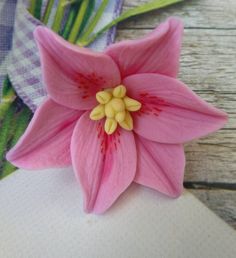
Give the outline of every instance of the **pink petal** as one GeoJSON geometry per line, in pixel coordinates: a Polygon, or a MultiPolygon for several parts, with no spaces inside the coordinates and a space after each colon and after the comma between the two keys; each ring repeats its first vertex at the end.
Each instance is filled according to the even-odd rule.
{"type": "Polygon", "coordinates": [[[62,167],[71,165],[70,150],[70,145],[72,133],[75,125],[82,112],[70,109],[57,104],[50,99],[47,99],[37,110],[26,131],[14,148],[9,151],[7,155],[7,159],[16,166],[19,167],[29,169],[39,169],[51,167],[62,167]]]}
{"type": "Polygon", "coordinates": [[[183,187],[183,182],[185,162],[184,150],[182,145],[172,144],[163,144],[147,140],[141,137],[136,137],[137,155],[137,171],[136,176],[134,181],[138,183],[155,189],[171,197],[178,197],[182,193],[183,187]]]}
{"type": "Polygon", "coordinates": [[[87,112],[81,117],[76,126],[73,134],[71,147],[72,163],[75,170],[75,173],[80,183],[84,193],[84,208],[86,212],[102,213],[108,209],[116,200],[120,195],[130,184],[134,179],[136,168],[136,153],[134,137],[132,133],[124,130],[120,130],[110,136],[105,134],[103,128],[103,123],[91,121],[89,118],[89,113],[87,112]]]}
{"type": "Polygon", "coordinates": [[[78,47],[69,43],[50,30],[45,27],[39,26],[34,33],[40,52],[42,65],[43,79],[48,93],[53,100],[62,105],[75,109],[86,110],[92,108],[96,103],[95,95],[101,88],[114,87],[120,83],[120,74],[117,66],[111,58],[105,54],[93,52],[92,50],[78,47]]]}
{"type": "Polygon", "coordinates": [[[129,75],[140,73],[157,73],[167,75],[172,77],[176,77],[179,67],[179,60],[181,43],[183,28],[182,22],[178,19],[174,18],[170,18],[165,22],[163,23],[156,29],[151,33],[145,37],[139,40],[131,40],[123,41],[119,43],[111,45],[105,52],[112,57],[115,61],[120,69],[122,77],[123,78],[129,75]]]}
{"type": "Polygon", "coordinates": [[[150,140],[151,140],[163,143],[182,143],[208,134],[221,128],[227,121],[227,114],[204,101],[193,92],[183,83],[175,79],[166,76],[153,74],[141,74],[127,77],[123,83],[128,89],[128,95],[138,100],[142,103],[142,107],[140,111],[133,114],[134,120],[135,120],[134,129],[136,133],[150,140]]]}

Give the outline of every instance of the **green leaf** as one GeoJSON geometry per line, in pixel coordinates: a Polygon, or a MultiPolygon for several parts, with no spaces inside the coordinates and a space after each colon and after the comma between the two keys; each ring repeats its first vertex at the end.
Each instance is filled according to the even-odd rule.
{"type": "Polygon", "coordinates": [[[68,17],[65,25],[63,29],[62,36],[64,39],[68,39],[70,33],[73,25],[75,21],[78,11],[80,7],[80,1],[77,1],[77,2],[71,5],[68,17]]]}
{"type": "Polygon", "coordinates": [[[6,98],[4,99],[10,98],[14,96],[15,96],[15,92],[10,81],[8,76],[6,76],[3,82],[2,95],[3,99],[6,98]]]}
{"type": "Polygon", "coordinates": [[[86,26],[88,22],[89,21],[92,14],[94,10],[95,4],[95,0],[90,0],[86,11],[83,19],[79,33],[79,35],[80,35],[86,26]]]}
{"type": "Polygon", "coordinates": [[[10,147],[12,147],[16,144],[18,140],[22,135],[27,127],[33,115],[32,111],[24,104],[24,105],[21,111],[16,114],[16,128],[12,139],[10,145],[10,147]]]}
{"type": "Polygon", "coordinates": [[[75,20],[70,33],[68,39],[68,40],[70,43],[74,43],[76,40],[78,35],[81,30],[81,28],[85,15],[87,11],[88,5],[89,7],[90,0],[83,0],[81,4],[75,20]]]}
{"type": "Polygon", "coordinates": [[[15,167],[5,160],[5,155],[8,150],[15,145],[19,138],[24,132],[28,125],[29,121],[32,116],[31,110],[24,104],[22,102],[15,92],[10,81],[8,76],[6,76],[3,84],[2,97],[0,105],[0,178],[4,177],[15,170],[15,167]],[[19,108],[19,104],[23,108],[17,114],[16,112],[19,108]]]}
{"type": "Polygon", "coordinates": [[[99,21],[104,12],[104,11],[107,6],[109,2],[109,0],[102,0],[102,1],[96,13],[93,18],[92,18],[90,22],[86,28],[84,33],[80,38],[79,40],[82,42],[88,38],[90,34],[94,31],[94,29],[99,21]]]}
{"type": "MultiPolygon", "coordinates": [[[[31,110],[25,105],[23,107],[21,111],[16,114],[15,115],[16,106],[17,106],[16,102],[14,102],[11,106],[3,121],[2,126],[0,133],[0,162],[2,162],[1,168],[2,167],[0,175],[0,179],[8,175],[17,169],[14,166],[4,158],[6,151],[13,147],[14,146],[25,131],[32,116],[33,115],[31,110]]],[[[19,97],[18,99],[16,101],[19,101],[19,97]]]]}
{"type": "Polygon", "coordinates": [[[168,6],[179,2],[183,2],[185,0],[155,0],[150,2],[149,2],[131,9],[124,12],[118,17],[111,22],[106,25],[100,30],[89,38],[82,42],[81,41],[77,41],[77,44],[81,46],[85,46],[90,44],[91,43],[98,37],[104,33],[106,31],[112,27],[125,20],[131,17],[139,15],[145,13],[168,6]]]}
{"type": "Polygon", "coordinates": [[[36,18],[40,20],[41,15],[42,1],[43,0],[31,0],[29,6],[29,12],[36,18]]]}
{"type": "Polygon", "coordinates": [[[72,43],[75,43],[78,37],[82,32],[87,24],[92,13],[94,9],[95,1],[96,0],[83,0],[81,4],[77,15],[75,20],[68,38],[68,41],[72,43]]]}
{"type": "Polygon", "coordinates": [[[0,172],[0,180],[14,172],[17,168],[12,164],[10,162],[6,161],[6,163],[5,161],[2,167],[2,172],[0,172]]]}
{"type": "Polygon", "coordinates": [[[53,22],[52,26],[52,30],[58,33],[60,32],[62,20],[63,20],[65,10],[65,6],[64,4],[65,0],[59,0],[55,16],[53,22]]]}
{"type": "Polygon", "coordinates": [[[54,4],[54,0],[48,0],[45,10],[44,14],[42,19],[43,23],[47,24],[52,10],[54,4]]]}
{"type": "Polygon", "coordinates": [[[3,119],[1,122],[0,137],[0,162],[4,160],[5,152],[7,147],[7,143],[9,139],[8,134],[10,130],[12,123],[14,115],[14,114],[16,110],[15,102],[13,102],[10,106],[3,119]]]}
{"type": "Polygon", "coordinates": [[[16,96],[14,89],[13,89],[9,79],[7,75],[3,83],[2,96],[2,98],[0,104],[0,120],[2,120],[9,108],[12,102],[15,100],[16,96]]]}

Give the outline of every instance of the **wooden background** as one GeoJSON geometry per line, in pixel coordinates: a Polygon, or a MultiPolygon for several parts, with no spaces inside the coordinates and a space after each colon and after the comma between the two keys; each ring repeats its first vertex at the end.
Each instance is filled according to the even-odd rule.
{"type": "MultiPolygon", "coordinates": [[[[189,189],[192,193],[223,219],[236,229],[236,0],[186,0],[185,2],[160,10],[143,15],[122,24],[118,28],[117,41],[124,39],[134,39],[139,37],[150,31],[162,21],[171,16],[176,16],[181,17],[185,25],[185,31],[181,59],[181,67],[179,78],[204,99],[208,101],[217,107],[221,108],[229,114],[229,122],[222,130],[208,137],[190,143],[185,146],[186,156],[187,162],[185,174],[185,187],[189,189]]],[[[127,9],[148,1],[149,0],[125,0],[123,10],[127,9]]]]}

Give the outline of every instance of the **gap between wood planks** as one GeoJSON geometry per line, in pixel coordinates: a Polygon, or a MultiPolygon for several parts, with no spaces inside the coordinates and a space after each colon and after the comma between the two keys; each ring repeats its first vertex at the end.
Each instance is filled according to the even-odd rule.
{"type": "MultiPolygon", "coordinates": [[[[119,25],[118,28],[117,40],[130,39],[136,39],[148,33],[158,25],[170,16],[176,16],[181,18],[185,25],[185,34],[181,58],[181,66],[179,78],[205,100],[226,111],[229,115],[229,122],[225,127],[216,133],[190,143],[185,146],[186,160],[185,187],[217,214],[236,229],[236,179],[235,175],[236,171],[236,92],[235,84],[236,80],[235,74],[236,44],[236,0],[230,0],[225,1],[219,0],[211,1],[213,0],[187,0],[182,3],[177,4],[164,9],[151,12],[135,18],[119,25]]],[[[124,0],[123,11],[149,1],[147,0],[124,0]]]]}
{"type": "Polygon", "coordinates": [[[197,181],[193,182],[184,182],[184,187],[187,189],[219,189],[232,190],[236,190],[236,184],[234,183],[215,182],[208,182],[200,181],[197,181]]]}

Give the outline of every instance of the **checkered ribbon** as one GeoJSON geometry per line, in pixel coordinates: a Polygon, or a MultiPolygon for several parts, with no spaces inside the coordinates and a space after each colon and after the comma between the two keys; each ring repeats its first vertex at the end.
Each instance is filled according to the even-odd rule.
{"type": "MultiPolygon", "coordinates": [[[[42,24],[40,21],[31,16],[31,14],[27,11],[26,6],[23,0],[18,0],[16,12],[12,49],[9,60],[8,73],[11,81],[17,93],[24,102],[34,111],[44,98],[46,94],[45,90],[42,84],[40,64],[39,53],[33,37],[33,31],[37,26],[42,24]]],[[[121,8],[122,2],[121,0],[114,1],[111,1],[103,16],[103,18],[98,25],[98,28],[102,26],[110,21],[119,14],[121,8]]],[[[104,47],[110,44],[114,40],[115,30],[113,29],[108,32],[108,33],[91,45],[91,48],[98,50],[104,49],[104,47]]],[[[99,5],[99,1],[97,1],[97,8],[99,5]]]]}
{"type": "MultiPolygon", "coordinates": [[[[12,36],[13,28],[15,13],[16,1],[18,0],[0,0],[0,91],[1,89],[2,83],[5,77],[7,68],[8,54],[11,49],[12,43],[12,36]]],[[[1,97],[1,92],[0,95],[1,97]]]]}

